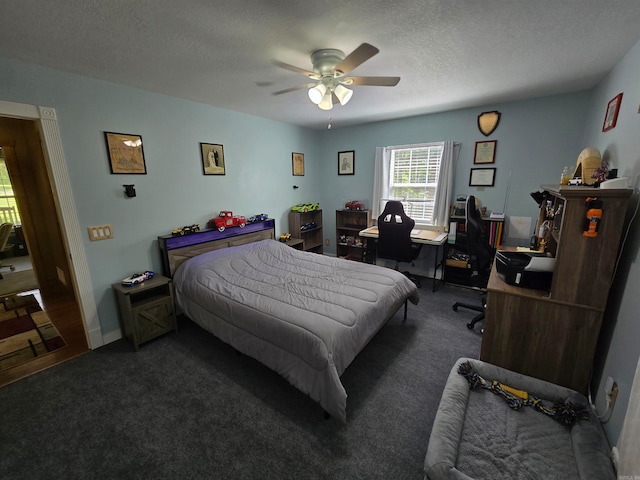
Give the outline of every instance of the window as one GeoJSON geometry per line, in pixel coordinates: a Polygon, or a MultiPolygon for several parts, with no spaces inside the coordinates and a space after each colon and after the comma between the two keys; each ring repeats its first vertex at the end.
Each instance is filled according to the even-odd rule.
{"type": "Polygon", "coordinates": [[[389,199],[400,200],[403,204],[406,214],[415,220],[417,224],[434,225],[434,211],[437,194],[438,181],[444,145],[443,143],[430,143],[405,147],[390,147],[389,177],[389,199]]]}
{"type": "Polygon", "coordinates": [[[21,220],[17,209],[16,200],[8,173],[4,157],[0,147],[0,223],[9,222],[15,225],[21,224],[21,220]]]}

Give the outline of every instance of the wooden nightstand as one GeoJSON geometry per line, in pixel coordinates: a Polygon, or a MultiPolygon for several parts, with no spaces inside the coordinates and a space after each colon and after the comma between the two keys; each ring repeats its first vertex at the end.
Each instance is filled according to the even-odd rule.
{"type": "Polygon", "coordinates": [[[133,287],[125,286],[120,283],[111,284],[116,296],[125,337],[131,340],[137,352],[140,344],[173,330],[177,331],[177,323],[174,305],[172,279],[156,274],[153,278],[133,287]]]}
{"type": "Polygon", "coordinates": [[[291,237],[289,241],[283,243],[295,249],[299,250],[303,250],[303,246],[304,242],[303,240],[299,238],[291,237]]]}

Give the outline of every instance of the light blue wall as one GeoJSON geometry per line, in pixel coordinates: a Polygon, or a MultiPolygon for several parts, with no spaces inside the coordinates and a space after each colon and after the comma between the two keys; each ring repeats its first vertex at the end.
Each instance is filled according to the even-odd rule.
{"type": "MultiPolygon", "coordinates": [[[[320,200],[326,212],[332,212],[344,206],[344,201],[352,199],[363,200],[367,208],[371,206],[375,150],[379,146],[395,145],[447,140],[462,142],[454,183],[454,193],[474,194],[489,211],[503,212],[506,198],[506,215],[532,217],[532,233],[538,208],[528,193],[538,190],[540,184],[558,184],[563,165],[574,165],[583,147],[582,141],[590,93],[578,93],[503,104],[493,104],[483,107],[375,123],[346,128],[328,130],[321,139],[320,164],[324,187],[320,200]],[[468,187],[470,169],[481,165],[473,165],[475,141],[497,140],[495,164],[481,166],[496,168],[495,187],[468,187]],[[478,131],[477,118],[483,111],[501,111],[500,125],[491,136],[485,137],[478,131]],[[355,176],[339,176],[337,172],[337,151],[355,150],[355,176]]],[[[325,215],[324,222],[328,232],[335,231],[335,216],[325,215]]],[[[506,244],[522,244],[522,238],[507,238],[506,244]]],[[[331,239],[331,247],[326,249],[335,253],[335,239],[331,239]]],[[[339,110],[334,116],[334,123],[339,123],[339,110]]],[[[529,234],[523,239],[528,245],[529,234]]]]}
{"type": "MultiPolygon", "coordinates": [[[[288,230],[286,216],[290,206],[303,201],[320,201],[325,213],[325,237],[330,240],[329,252],[335,252],[335,209],[341,208],[346,200],[361,199],[370,207],[375,146],[453,139],[462,143],[454,189],[455,193],[475,193],[490,210],[502,211],[511,174],[506,214],[535,217],[537,207],[528,194],[542,184],[557,183],[563,165],[573,165],[584,146],[598,146],[622,172],[631,172],[637,193],[640,168],[639,101],[640,48],[638,44],[595,91],[535,99],[339,129],[339,109],[334,114],[333,130],[313,131],[216,108],[0,58],[0,100],[55,107],[81,228],[107,223],[113,224],[115,239],[106,241],[84,242],[102,330],[108,336],[118,333],[118,320],[110,285],[136,269],[160,269],[156,238],[183,224],[204,223],[223,208],[247,215],[264,212],[277,219],[277,234],[288,230]],[[486,139],[477,131],[477,115],[490,109],[502,112],[500,127],[487,139],[498,140],[496,156],[496,187],[482,189],[467,187],[475,142],[486,139]],[[110,175],[103,136],[104,131],[140,134],[143,138],[148,175],[132,176],[110,175]],[[223,143],[228,173],[223,177],[202,176],[198,142],[223,143]],[[621,90],[625,92],[617,128],[602,134],[601,130],[606,103],[621,90]],[[356,150],[355,176],[337,176],[337,151],[356,150]],[[305,177],[291,176],[291,155],[293,151],[305,153],[305,177]],[[133,199],[124,199],[122,184],[135,183],[138,196],[133,199]]],[[[640,233],[635,221],[627,241],[607,312],[606,341],[600,349],[600,374],[614,376],[621,388],[612,420],[605,426],[612,444],[616,443],[628,400],[630,386],[639,354],[637,313],[640,307],[636,292],[640,276],[637,258],[640,233]]]]}
{"type": "MultiPolygon", "coordinates": [[[[602,413],[605,408],[604,383],[609,375],[617,381],[620,393],[611,418],[604,426],[613,446],[617,441],[628,405],[629,395],[640,353],[640,325],[639,321],[640,301],[638,294],[640,282],[640,266],[638,262],[638,251],[640,247],[640,221],[636,218],[629,229],[612,291],[609,297],[602,337],[599,347],[599,355],[594,374],[595,381],[596,404],[602,413]]],[[[592,145],[600,149],[604,158],[608,159],[612,167],[619,169],[618,176],[627,176],[634,191],[631,201],[630,214],[638,206],[640,186],[640,116],[638,112],[640,101],[640,42],[619,63],[605,80],[595,89],[585,132],[584,144],[592,145]],[[622,91],[623,97],[616,127],[606,132],[601,131],[608,102],[622,91]]]]}
{"type": "Polygon", "coordinates": [[[116,307],[110,285],[138,270],[162,271],[156,236],[168,234],[175,227],[196,223],[203,225],[221,210],[230,210],[247,216],[264,212],[276,219],[277,234],[288,230],[287,212],[292,205],[320,195],[318,149],[318,132],[230,111],[12,61],[0,58],[0,100],[54,107],[56,111],[86,253],[103,335],[110,339],[119,337],[119,325],[116,307]],[[111,175],[107,158],[104,136],[105,131],[142,135],[147,175],[111,175]],[[226,176],[203,176],[199,142],[224,144],[226,176]],[[114,236],[112,240],[90,242],[85,232],[89,225],[112,224],[114,236]],[[292,177],[291,156],[293,151],[305,153],[305,176],[292,177]],[[135,184],[137,198],[125,198],[123,184],[135,184]],[[299,191],[292,188],[294,183],[300,186],[299,191]]]}

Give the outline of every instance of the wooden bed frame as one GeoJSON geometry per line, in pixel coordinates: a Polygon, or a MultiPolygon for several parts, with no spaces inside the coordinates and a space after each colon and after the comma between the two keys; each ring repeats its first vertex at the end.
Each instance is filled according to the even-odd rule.
{"type": "Polygon", "coordinates": [[[205,230],[197,233],[180,236],[167,235],[158,237],[158,242],[162,257],[163,275],[172,278],[177,268],[186,260],[206,252],[245,244],[267,239],[275,239],[275,219],[266,219],[268,220],[246,224],[245,228],[235,227],[228,228],[221,232],[217,229],[205,230]]]}

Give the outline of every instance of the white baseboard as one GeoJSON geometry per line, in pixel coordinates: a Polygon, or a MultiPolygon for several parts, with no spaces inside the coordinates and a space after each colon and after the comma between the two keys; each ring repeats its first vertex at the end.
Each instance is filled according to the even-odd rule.
{"type": "Polygon", "coordinates": [[[122,332],[120,330],[116,330],[105,334],[103,336],[103,344],[106,345],[106,344],[114,342],[123,338],[122,332]]]}

